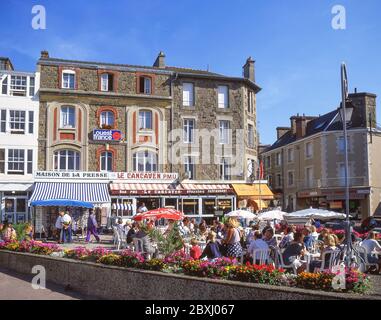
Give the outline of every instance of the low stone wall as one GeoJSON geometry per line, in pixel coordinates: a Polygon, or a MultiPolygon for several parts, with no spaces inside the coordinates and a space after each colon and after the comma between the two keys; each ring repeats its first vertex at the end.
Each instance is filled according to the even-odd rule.
{"type": "Polygon", "coordinates": [[[129,269],[67,259],[34,255],[34,254],[0,251],[0,267],[26,274],[31,274],[32,266],[41,265],[45,267],[47,280],[63,286],[68,286],[72,289],[83,294],[104,299],[153,300],[167,300],[171,299],[186,300],[211,300],[215,299],[228,300],[301,300],[364,299],[381,299],[379,296],[361,296],[357,295],[319,292],[294,288],[282,287],[211,279],[207,279],[135,269],[129,269]]]}

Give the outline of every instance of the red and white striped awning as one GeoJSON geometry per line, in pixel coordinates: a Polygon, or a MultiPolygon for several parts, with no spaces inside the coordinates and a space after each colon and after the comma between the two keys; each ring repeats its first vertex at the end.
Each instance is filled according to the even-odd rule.
{"type": "Polygon", "coordinates": [[[181,194],[182,190],[181,186],[173,184],[165,183],[111,183],[110,188],[111,194],[121,195],[125,194],[132,195],[137,194],[135,195],[166,194],[181,194]]]}
{"type": "Polygon", "coordinates": [[[183,187],[186,194],[216,194],[231,194],[234,192],[233,191],[232,187],[228,184],[207,184],[187,183],[183,183],[182,186],[183,187]]]}

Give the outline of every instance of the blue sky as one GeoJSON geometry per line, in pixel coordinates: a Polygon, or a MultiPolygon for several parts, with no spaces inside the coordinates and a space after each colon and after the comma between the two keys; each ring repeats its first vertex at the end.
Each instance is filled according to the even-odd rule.
{"type": "MultiPolygon", "coordinates": [[[[256,59],[256,81],[263,89],[257,96],[258,124],[262,143],[272,143],[276,138],[275,127],[289,125],[289,117],[297,113],[312,115],[324,114],[337,106],[340,98],[340,62],[347,62],[350,90],[366,91],[381,95],[381,18],[381,0],[340,0],[336,1],[316,0],[218,0],[167,1],[129,0],[67,0],[63,1],[51,0],[30,1],[26,0],[2,0],[0,15],[0,56],[9,56],[18,70],[33,70],[42,49],[48,50],[53,57],[121,63],[151,65],[160,49],[165,52],[167,65],[205,69],[233,76],[241,76],[243,64],[249,55],[256,59]],[[47,15],[47,30],[35,30],[31,28],[32,6],[38,4],[45,5],[47,15]],[[346,30],[334,30],[331,26],[331,9],[338,3],[346,8],[346,30]]],[[[381,123],[381,106],[378,98],[378,123],[381,123]]]]}

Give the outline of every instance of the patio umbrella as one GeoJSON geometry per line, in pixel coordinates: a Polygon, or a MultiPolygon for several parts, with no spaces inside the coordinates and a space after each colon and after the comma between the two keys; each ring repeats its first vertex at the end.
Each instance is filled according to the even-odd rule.
{"type": "Polygon", "coordinates": [[[256,215],[253,213],[249,211],[245,210],[234,210],[236,211],[232,211],[225,215],[225,216],[230,217],[234,217],[248,219],[254,219],[256,215]]]}
{"type": "Polygon", "coordinates": [[[182,212],[171,208],[160,208],[156,209],[141,213],[139,213],[132,218],[136,221],[140,221],[146,219],[160,219],[162,218],[170,220],[181,220],[185,217],[184,216],[182,212]]]}
{"type": "Polygon", "coordinates": [[[270,210],[272,211],[268,211],[260,213],[257,217],[258,220],[284,220],[284,215],[287,213],[279,210],[270,210]]]}
{"type": "Polygon", "coordinates": [[[309,218],[322,220],[337,219],[345,219],[345,214],[326,210],[313,208],[309,208],[307,209],[301,210],[294,212],[286,214],[287,219],[288,218],[309,218]]]}

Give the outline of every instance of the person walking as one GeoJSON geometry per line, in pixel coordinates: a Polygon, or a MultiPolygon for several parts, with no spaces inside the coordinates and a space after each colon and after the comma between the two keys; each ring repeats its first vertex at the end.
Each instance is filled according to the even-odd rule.
{"type": "Polygon", "coordinates": [[[93,235],[98,243],[101,241],[97,232],[98,225],[96,219],[95,213],[93,209],[90,209],[89,211],[89,215],[87,223],[87,231],[86,242],[89,242],[91,237],[91,235],[93,235]]]}
{"type": "Polygon", "coordinates": [[[72,228],[71,230],[72,219],[68,211],[66,211],[66,212],[62,217],[63,228],[62,233],[62,242],[65,243],[71,243],[72,241],[72,228]]]}
{"type": "Polygon", "coordinates": [[[55,223],[55,227],[56,231],[55,232],[58,244],[62,242],[63,233],[62,232],[63,226],[62,217],[63,217],[65,213],[62,211],[60,211],[55,223]]]}

